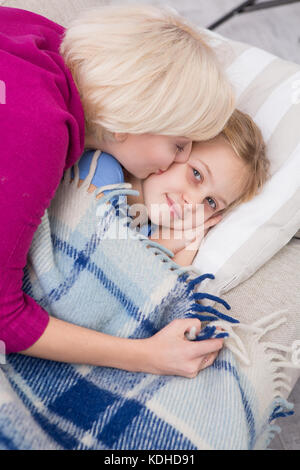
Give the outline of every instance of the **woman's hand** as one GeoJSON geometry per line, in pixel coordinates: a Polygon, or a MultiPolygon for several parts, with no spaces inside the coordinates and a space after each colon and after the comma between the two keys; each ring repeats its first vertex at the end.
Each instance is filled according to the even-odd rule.
{"type": "Polygon", "coordinates": [[[201,322],[197,319],[192,318],[190,319],[178,319],[174,320],[164,328],[153,336],[145,340],[141,340],[144,344],[143,354],[144,356],[144,371],[155,374],[168,375],[176,375],[191,378],[196,377],[199,372],[212,364],[223,346],[223,339],[211,339],[199,341],[189,341],[186,336],[186,333],[193,329],[196,335],[201,331],[201,322]]]}
{"type": "Polygon", "coordinates": [[[196,376],[199,371],[212,364],[223,345],[223,339],[210,339],[197,342],[189,341],[184,334],[194,328],[195,334],[200,333],[201,323],[198,319],[179,319],[172,322],[153,336],[145,339],[132,339],[116,337],[65,322],[50,316],[48,325],[44,333],[32,346],[22,353],[26,355],[62,362],[110,367],[136,372],[143,372],[164,375],[177,375],[191,378],[196,376]]]}

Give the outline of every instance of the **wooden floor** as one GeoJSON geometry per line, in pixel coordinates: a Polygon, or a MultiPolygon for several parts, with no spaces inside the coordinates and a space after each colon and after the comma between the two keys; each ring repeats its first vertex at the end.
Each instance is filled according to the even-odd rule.
{"type": "MultiPolygon", "coordinates": [[[[300,63],[300,2],[293,4],[287,5],[236,16],[216,29],[217,32],[227,37],[260,47],[284,59],[300,63]]],[[[169,5],[198,25],[206,27],[236,6],[243,3],[239,0],[139,0],[139,3],[148,3],[158,5],[169,5]]],[[[281,428],[281,433],[276,436],[269,448],[275,450],[300,450],[300,382],[299,380],[289,399],[294,405],[295,415],[282,419],[277,423],[281,428]]],[[[119,3],[119,0],[110,0],[110,3],[119,3]]]]}

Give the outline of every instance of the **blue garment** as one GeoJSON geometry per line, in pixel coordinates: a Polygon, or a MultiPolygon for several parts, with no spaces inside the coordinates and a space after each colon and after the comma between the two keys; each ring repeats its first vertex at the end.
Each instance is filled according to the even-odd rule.
{"type": "MultiPolygon", "coordinates": [[[[96,187],[99,187],[111,184],[124,183],[124,175],[121,164],[110,154],[102,152],[98,159],[94,175],[91,181],[96,187]]],[[[84,179],[87,177],[95,150],[86,150],[82,155],[78,163],[80,179],[84,179]]],[[[150,221],[140,228],[140,233],[150,238],[152,226],[150,221]]],[[[118,196],[112,199],[113,204],[116,208],[116,203],[118,200],[118,196]]],[[[102,192],[105,194],[109,192],[109,190],[102,192]]],[[[73,167],[72,170],[72,177],[74,177],[73,172],[73,167]]]]}
{"type": "MultiPolygon", "coordinates": [[[[98,159],[97,164],[93,178],[92,177],[91,183],[97,187],[99,187],[111,184],[124,183],[124,176],[121,164],[111,155],[104,152],[102,152],[98,159]]],[[[95,150],[86,150],[82,155],[78,163],[80,179],[85,179],[88,175],[92,159],[95,153],[95,150]]],[[[103,190],[104,194],[108,192],[103,190]]]]}

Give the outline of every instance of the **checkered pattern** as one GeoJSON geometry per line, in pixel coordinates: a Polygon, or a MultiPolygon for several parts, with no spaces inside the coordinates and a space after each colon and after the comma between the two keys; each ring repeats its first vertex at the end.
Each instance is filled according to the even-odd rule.
{"type": "MultiPolygon", "coordinates": [[[[98,156],[96,151],[86,182],[78,189],[78,167],[74,180],[70,185],[70,171],[66,174],[49,209],[45,214],[33,240],[25,273],[23,289],[34,298],[52,315],[70,322],[122,337],[143,338],[151,336],[175,318],[195,316],[209,323],[196,340],[217,336],[215,326],[217,321],[231,333],[227,344],[212,367],[203,371],[194,379],[129,372],[116,369],[64,364],[18,355],[11,355],[0,373],[1,386],[0,399],[0,448],[9,449],[249,449],[266,446],[275,428],[269,423],[278,416],[290,414],[290,405],[272,393],[267,397],[262,385],[271,386],[270,363],[261,343],[249,332],[235,340],[238,321],[217,309],[198,303],[202,296],[195,290],[208,275],[195,276],[187,269],[176,266],[162,247],[130,229],[128,221],[121,210],[124,194],[131,192],[127,187],[119,187],[100,199],[86,191],[98,156]],[[241,344],[253,361],[244,363],[233,352],[241,344]],[[120,205],[117,209],[108,200],[120,194],[120,205]]],[[[225,309],[230,307],[220,299],[215,298],[225,309]]]]}

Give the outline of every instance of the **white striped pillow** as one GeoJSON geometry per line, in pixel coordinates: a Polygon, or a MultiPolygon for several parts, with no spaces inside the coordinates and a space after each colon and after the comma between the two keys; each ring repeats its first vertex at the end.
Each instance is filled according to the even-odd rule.
{"type": "Polygon", "coordinates": [[[209,289],[218,294],[225,293],[252,275],[290,240],[300,228],[300,65],[285,61],[261,49],[226,39],[214,33],[208,32],[220,58],[226,68],[229,77],[235,88],[238,108],[250,114],[262,131],[267,147],[267,151],[271,164],[271,177],[260,195],[236,208],[210,232],[204,240],[193,263],[201,272],[212,272],[215,276],[215,281],[209,284],[209,289]]]}

